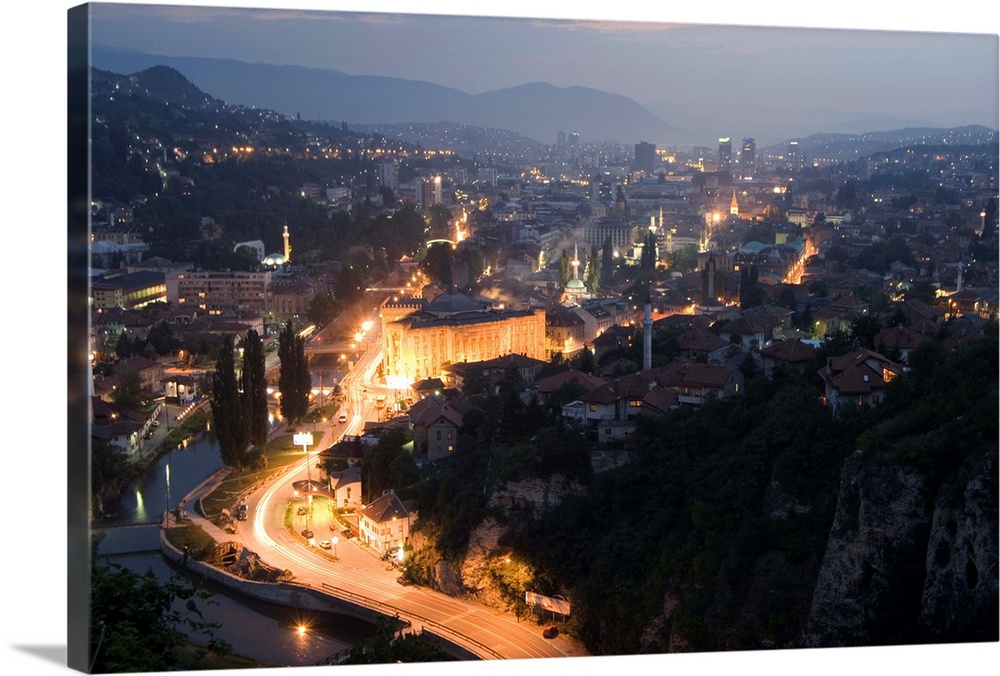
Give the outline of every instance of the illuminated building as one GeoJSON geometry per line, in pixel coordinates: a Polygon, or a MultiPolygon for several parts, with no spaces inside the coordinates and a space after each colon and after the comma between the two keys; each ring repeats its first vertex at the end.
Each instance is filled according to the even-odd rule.
{"type": "Polygon", "coordinates": [[[749,176],[753,174],[755,169],[755,139],[748,137],[743,139],[743,144],[741,154],[741,174],[744,176],[749,176]]]}
{"type": "Polygon", "coordinates": [[[408,384],[421,379],[441,376],[445,366],[456,363],[482,361],[514,353],[545,360],[545,310],[494,310],[452,290],[426,302],[421,300],[387,301],[381,311],[384,357],[383,368],[386,381],[408,384]]]}
{"type": "Polygon", "coordinates": [[[423,179],[420,184],[420,208],[425,210],[434,205],[442,203],[442,180],[441,176],[434,176],[423,179]]]}
{"type": "Polygon", "coordinates": [[[168,301],[184,309],[188,308],[214,314],[249,312],[265,315],[268,296],[267,292],[271,277],[271,272],[223,272],[219,271],[175,272],[165,273],[166,295],[168,301]]]}
{"type": "Polygon", "coordinates": [[[719,150],[718,169],[721,171],[729,171],[732,160],[732,143],[730,137],[720,137],[719,142],[719,150]]]}

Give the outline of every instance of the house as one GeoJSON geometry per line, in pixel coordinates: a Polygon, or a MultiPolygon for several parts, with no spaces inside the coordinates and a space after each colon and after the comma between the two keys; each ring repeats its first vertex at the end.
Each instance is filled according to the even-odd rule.
{"type": "Polygon", "coordinates": [[[570,404],[563,406],[563,416],[593,429],[609,420],[632,421],[637,417],[642,406],[642,400],[656,383],[649,375],[633,374],[612,380],[589,391],[570,404]]]}
{"type": "Polygon", "coordinates": [[[361,503],[362,492],[361,473],[359,466],[351,466],[343,470],[329,473],[329,485],[334,505],[338,508],[350,509],[358,507],[361,503]]]}
{"type": "Polygon", "coordinates": [[[418,517],[391,490],[359,510],[358,528],[360,541],[385,555],[394,547],[401,547],[407,543],[411,527],[418,517]]]}
{"type": "Polygon", "coordinates": [[[813,346],[800,340],[782,340],[770,344],[760,350],[761,366],[766,377],[771,378],[776,367],[783,364],[788,366],[802,373],[808,365],[816,356],[816,351],[813,346]]]}
{"type": "Polygon", "coordinates": [[[114,374],[120,378],[123,373],[133,372],[138,375],[140,386],[142,390],[151,396],[155,397],[163,394],[163,386],[164,366],[157,361],[140,356],[134,356],[119,362],[114,369],[114,374]]]}
{"type": "Polygon", "coordinates": [[[604,354],[624,349],[630,346],[636,330],[632,327],[622,326],[617,324],[610,327],[594,338],[592,343],[593,347],[595,360],[599,361],[604,354]]]}
{"type": "Polygon", "coordinates": [[[835,413],[843,405],[873,406],[883,402],[886,394],[887,384],[904,371],[903,367],[878,353],[864,348],[858,348],[848,354],[838,357],[828,357],[826,365],[818,372],[825,385],[824,400],[835,413]]]}
{"type": "Polygon", "coordinates": [[[413,436],[414,456],[433,461],[446,457],[454,452],[462,422],[462,416],[456,408],[435,398],[426,398],[416,403],[409,411],[409,426],[413,436]]]}
{"type": "Polygon", "coordinates": [[[891,352],[893,356],[903,363],[908,363],[910,353],[930,338],[907,326],[898,325],[885,329],[874,336],[874,344],[880,351],[891,352]]]}
{"type": "Polygon", "coordinates": [[[682,356],[691,360],[699,360],[709,363],[721,362],[725,357],[726,352],[730,346],[729,342],[706,329],[697,326],[686,330],[678,336],[677,340],[682,356]]]}
{"type": "Polygon", "coordinates": [[[547,400],[562,388],[573,385],[587,391],[607,383],[606,379],[591,375],[581,371],[570,369],[538,380],[536,384],[537,391],[542,400],[547,400]]]}
{"type": "Polygon", "coordinates": [[[737,344],[744,350],[749,350],[760,347],[775,337],[776,330],[781,330],[781,320],[763,312],[759,313],[742,312],[741,316],[725,324],[718,329],[718,337],[730,344],[737,344]]]}
{"type": "Polygon", "coordinates": [[[509,370],[515,370],[524,383],[532,383],[546,362],[521,354],[511,353],[493,359],[470,362],[462,362],[453,364],[444,368],[448,375],[449,379],[457,389],[462,389],[466,378],[473,374],[480,375],[489,380],[494,381],[504,378],[509,370]]]}
{"type": "Polygon", "coordinates": [[[722,364],[709,364],[693,363],[685,370],[678,383],[678,404],[689,406],[702,407],[707,401],[741,395],[744,388],[744,377],[741,371],[734,366],[722,364]]]}

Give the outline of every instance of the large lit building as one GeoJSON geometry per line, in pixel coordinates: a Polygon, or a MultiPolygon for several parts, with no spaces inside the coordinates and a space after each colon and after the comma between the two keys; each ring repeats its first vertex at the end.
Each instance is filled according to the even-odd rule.
{"type": "Polygon", "coordinates": [[[241,312],[251,312],[263,315],[267,310],[268,288],[271,277],[271,272],[225,272],[217,271],[179,272],[173,271],[165,273],[166,293],[167,300],[182,309],[190,308],[210,314],[231,314],[241,312]]]}
{"type": "Polygon", "coordinates": [[[442,203],[442,179],[440,175],[424,178],[420,184],[420,205],[423,210],[429,209],[432,206],[442,203]]]}
{"type": "Polygon", "coordinates": [[[438,296],[429,302],[413,299],[385,302],[381,311],[384,355],[383,370],[387,382],[407,384],[426,378],[440,377],[446,365],[464,362],[483,361],[514,353],[545,360],[545,310],[495,310],[452,290],[438,296]]]}

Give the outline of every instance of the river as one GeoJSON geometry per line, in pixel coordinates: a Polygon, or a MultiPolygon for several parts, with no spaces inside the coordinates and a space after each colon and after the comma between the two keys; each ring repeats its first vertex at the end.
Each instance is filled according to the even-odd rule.
{"type": "Polygon", "coordinates": [[[113,514],[94,526],[104,534],[96,550],[100,562],[120,565],[141,574],[150,570],[163,582],[177,575],[213,594],[208,602],[198,603],[207,621],[221,624],[215,635],[225,641],[238,653],[269,665],[280,666],[306,666],[314,664],[337,653],[371,634],[373,629],[369,624],[334,614],[309,612],[308,616],[294,609],[260,602],[230,592],[221,586],[188,577],[170,565],[160,553],[158,525],[168,504],[176,505],[179,500],[222,466],[217,443],[211,433],[203,433],[186,444],[161,456],[124,493],[120,501],[108,510],[113,514]],[[301,623],[311,628],[303,634],[298,628],[301,623]]]}

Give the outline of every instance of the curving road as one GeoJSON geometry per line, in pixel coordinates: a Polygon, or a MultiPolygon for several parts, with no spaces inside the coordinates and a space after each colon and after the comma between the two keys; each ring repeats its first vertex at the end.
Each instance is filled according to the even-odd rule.
{"type": "MultiPolygon", "coordinates": [[[[588,653],[564,634],[552,639],[543,639],[540,626],[479,604],[417,586],[404,586],[397,582],[398,571],[385,563],[370,549],[356,540],[340,538],[333,551],[307,545],[284,527],[284,519],[290,501],[302,502],[292,487],[292,482],[307,478],[305,459],[246,497],[250,518],[240,524],[239,534],[231,535],[211,527],[223,539],[240,541],[269,565],[292,571],[294,581],[401,617],[410,621],[414,630],[424,627],[460,645],[485,659],[508,659],[583,656],[588,653]]],[[[325,501],[318,501],[310,523],[318,541],[340,534],[329,513],[324,511],[325,501]]],[[[316,448],[325,448],[345,430],[361,422],[359,413],[346,425],[328,426],[316,448]]],[[[293,530],[297,533],[306,528],[306,516],[293,516],[293,530]]],[[[308,460],[315,463],[317,459],[310,448],[308,460]]],[[[214,487],[207,483],[201,490],[209,491],[214,487]]],[[[198,496],[188,496],[193,502],[198,496]]]]}

